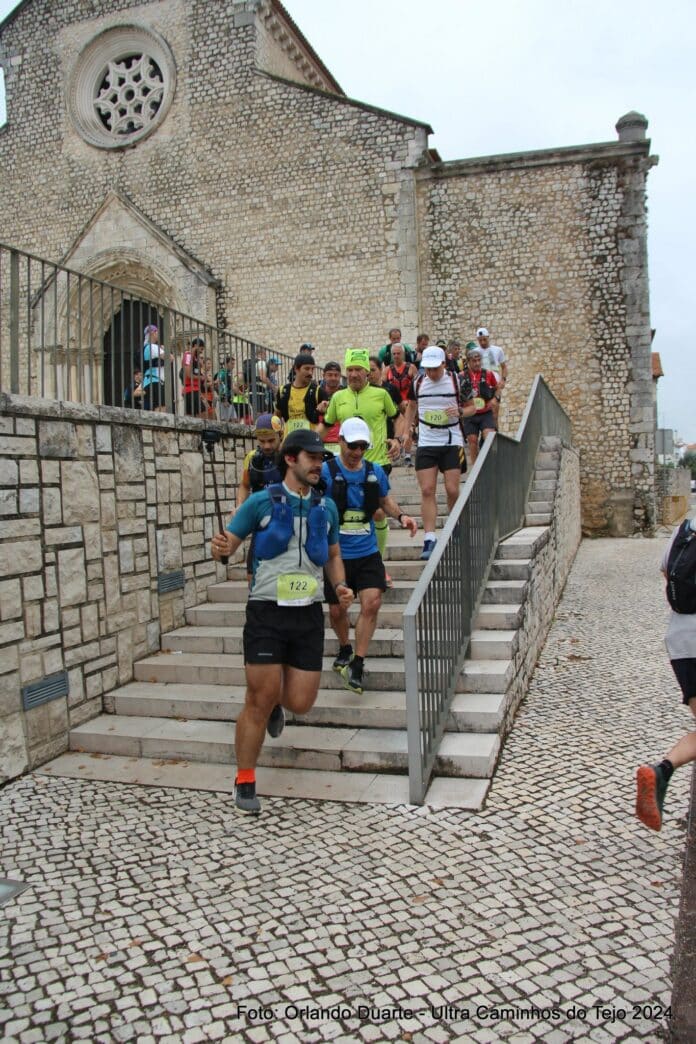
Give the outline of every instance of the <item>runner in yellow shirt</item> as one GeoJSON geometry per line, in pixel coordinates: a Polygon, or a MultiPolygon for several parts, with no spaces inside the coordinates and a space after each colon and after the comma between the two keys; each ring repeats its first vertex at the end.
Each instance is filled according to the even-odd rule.
{"type": "Polygon", "coordinates": [[[315,364],[313,357],[308,353],[301,353],[296,356],[294,363],[294,378],[280,389],[276,397],[276,413],[285,423],[286,435],[301,429],[316,429],[321,417],[319,406],[320,393],[317,384],[313,379],[315,364]]]}

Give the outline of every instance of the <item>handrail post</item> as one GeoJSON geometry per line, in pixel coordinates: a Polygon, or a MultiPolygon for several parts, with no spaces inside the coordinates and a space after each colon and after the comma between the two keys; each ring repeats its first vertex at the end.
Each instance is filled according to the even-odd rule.
{"type": "Polygon", "coordinates": [[[10,306],[9,329],[10,361],[10,389],[13,394],[19,394],[19,355],[20,305],[19,254],[16,250],[10,249],[10,306]]]}
{"type": "MultiPolygon", "coordinates": [[[[165,356],[164,363],[164,387],[166,411],[171,414],[175,412],[174,401],[173,375],[172,370],[174,353],[172,347],[167,350],[172,356],[171,360],[165,356]]],[[[162,326],[163,328],[160,334],[160,351],[162,351],[162,347],[168,344],[168,339],[172,324],[170,318],[169,309],[163,309],[162,326]]]]}
{"type": "Polygon", "coordinates": [[[416,639],[416,616],[404,614],[403,621],[405,679],[406,685],[407,748],[408,752],[409,804],[419,805],[423,803],[425,793],[424,780],[424,770],[422,752],[422,728],[419,696],[417,646],[416,639]]]}

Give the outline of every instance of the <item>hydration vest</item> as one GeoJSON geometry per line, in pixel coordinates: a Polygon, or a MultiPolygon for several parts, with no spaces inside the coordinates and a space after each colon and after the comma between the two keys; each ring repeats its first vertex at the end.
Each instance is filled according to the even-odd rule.
{"type": "Polygon", "coordinates": [[[335,502],[339,516],[339,523],[343,523],[347,511],[361,510],[365,521],[370,521],[379,507],[381,497],[378,479],[371,461],[364,461],[366,472],[362,483],[363,493],[363,504],[361,509],[352,509],[348,507],[348,483],[339,467],[338,459],[334,457],[327,465],[332,480],[331,499],[335,502]]]}
{"type": "MultiPolygon", "coordinates": [[[[313,380],[308,386],[304,402],[305,414],[309,422],[313,424],[317,424],[321,418],[317,410],[318,392],[318,386],[313,380]]],[[[287,382],[277,395],[277,406],[284,421],[288,422],[289,416],[289,402],[290,398],[291,382],[287,382]]]]}
{"type": "Polygon", "coordinates": [[[386,379],[398,389],[401,401],[406,401],[412,382],[412,378],[408,375],[409,364],[405,363],[402,373],[398,374],[393,364],[389,365],[385,374],[386,379]]]}
{"type": "MultiPolygon", "coordinates": [[[[287,492],[282,484],[274,484],[267,487],[271,502],[271,516],[267,526],[256,531],[254,538],[254,556],[259,559],[272,559],[285,552],[294,533],[294,511],[287,492]]],[[[323,497],[319,490],[311,489],[311,503],[306,519],[307,536],[304,545],[304,550],[311,561],[318,566],[323,566],[329,558],[327,526],[328,518],[323,497]]],[[[300,542],[302,538],[302,514],[300,514],[300,542]]]]}
{"type": "Polygon", "coordinates": [[[688,518],[682,524],[672,544],[667,563],[667,582],[666,595],[672,609],[679,614],[696,614],[696,534],[688,518]]]}
{"type": "Polygon", "coordinates": [[[281,477],[278,462],[278,455],[274,453],[270,458],[259,449],[257,449],[249,462],[249,480],[252,493],[258,492],[273,484],[281,482],[281,477]]]}
{"type": "MultiPolygon", "coordinates": [[[[489,371],[482,369],[480,372],[479,387],[477,395],[485,402],[489,402],[495,395],[495,390],[489,386],[487,378],[489,371]]],[[[463,378],[465,397],[471,397],[466,395],[467,392],[474,394],[473,389],[473,383],[470,375],[470,371],[467,371],[463,378]]]]}

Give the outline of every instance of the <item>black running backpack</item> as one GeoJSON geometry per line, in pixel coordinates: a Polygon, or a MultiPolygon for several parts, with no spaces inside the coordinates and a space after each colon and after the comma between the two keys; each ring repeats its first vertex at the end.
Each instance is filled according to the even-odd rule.
{"type": "Polygon", "coordinates": [[[671,546],[667,564],[667,582],[666,593],[669,604],[674,611],[681,614],[696,614],[696,532],[692,527],[691,521],[687,519],[682,524],[671,546]]]}

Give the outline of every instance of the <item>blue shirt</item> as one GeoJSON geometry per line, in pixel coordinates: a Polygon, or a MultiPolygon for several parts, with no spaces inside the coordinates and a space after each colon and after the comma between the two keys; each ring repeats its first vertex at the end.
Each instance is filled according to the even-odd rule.
{"type": "MultiPolygon", "coordinates": [[[[249,600],[275,601],[281,604],[290,604],[281,600],[279,581],[284,577],[306,577],[310,585],[303,588],[309,592],[306,599],[295,603],[300,605],[323,600],[323,567],[312,562],[304,549],[307,536],[307,519],[311,505],[311,493],[304,497],[291,492],[283,483],[283,489],[293,510],[294,531],[286,550],[272,559],[253,559],[253,575],[249,600]]],[[[272,515],[272,503],[268,490],[263,490],[252,495],[243,503],[227,526],[228,531],[242,539],[259,530],[272,515]]],[[[328,545],[336,545],[339,537],[338,514],[335,503],[325,497],[328,545]]]]}
{"type": "MultiPolygon", "coordinates": [[[[352,471],[344,467],[339,457],[335,457],[338,467],[347,484],[346,497],[346,510],[344,520],[340,523],[339,536],[339,543],[341,554],[344,559],[352,559],[364,557],[376,553],[378,549],[374,523],[372,519],[365,521],[362,511],[364,500],[364,487],[367,469],[364,461],[360,470],[352,471]]],[[[390,488],[388,478],[382,467],[373,463],[372,468],[378,484],[380,497],[387,497],[390,488]]],[[[322,478],[325,484],[327,497],[331,498],[333,485],[328,463],[322,465],[322,478]]]]}

